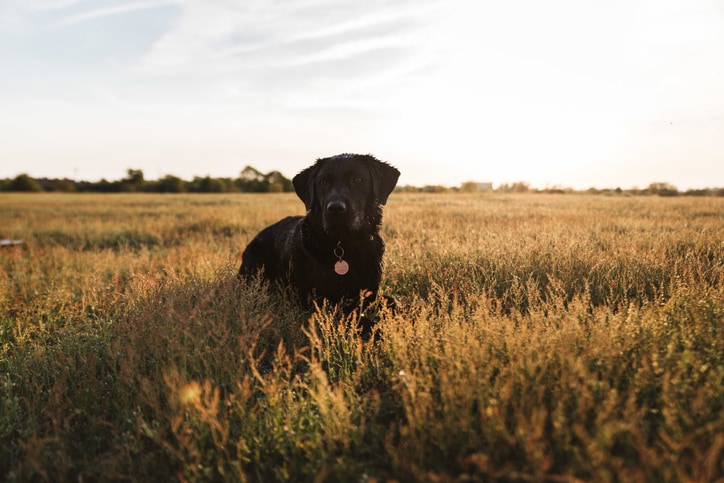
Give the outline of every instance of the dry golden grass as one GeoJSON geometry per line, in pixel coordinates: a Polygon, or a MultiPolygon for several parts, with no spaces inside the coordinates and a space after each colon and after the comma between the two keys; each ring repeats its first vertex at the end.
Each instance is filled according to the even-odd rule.
{"type": "Polygon", "coordinates": [[[724,198],[603,197],[579,195],[392,195],[382,228],[388,247],[382,291],[401,302],[398,314],[378,309],[380,341],[364,342],[354,333],[355,324],[326,307],[306,313],[285,297],[256,286],[240,287],[234,278],[243,248],[259,229],[284,216],[301,213],[303,205],[292,195],[109,195],[0,194],[0,237],[26,240],[24,246],[0,250],[0,478],[10,481],[44,480],[435,481],[645,481],[717,481],[724,477],[724,198]]]}

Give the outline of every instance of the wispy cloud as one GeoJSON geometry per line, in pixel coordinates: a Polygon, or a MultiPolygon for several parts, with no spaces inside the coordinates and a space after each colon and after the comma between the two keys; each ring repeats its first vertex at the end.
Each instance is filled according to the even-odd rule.
{"type": "Polygon", "coordinates": [[[435,52],[429,41],[434,35],[437,9],[442,9],[440,0],[430,0],[413,3],[402,0],[374,0],[365,3],[328,0],[312,0],[292,2],[250,2],[223,0],[212,3],[198,0],[186,0],[181,5],[182,11],[175,25],[153,45],[134,68],[145,75],[175,76],[212,79],[216,85],[225,85],[224,91],[249,93],[258,90],[268,98],[293,106],[337,103],[347,105],[359,105],[365,102],[345,97],[370,89],[378,89],[383,83],[404,76],[430,61],[435,52]]]}
{"type": "Polygon", "coordinates": [[[87,3],[88,0],[24,0],[24,4],[28,10],[35,11],[48,11],[64,9],[82,3],[87,3]]]}
{"type": "MultiPolygon", "coordinates": [[[[60,19],[55,25],[60,27],[64,27],[91,20],[144,10],[157,8],[179,3],[179,0],[154,0],[152,1],[136,2],[128,3],[112,7],[98,8],[67,16],[60,19]]],[[[79,2],[64,2],[68,5],[72,5],[79,2]]]]}
{"type": "MultiPolygon", "coordinates": [[[[383,31],[387,34],[398,32],[402,26],[414,22],[425,14],[428,14],[441,5],[431,2],[425,3],[421,2],[414,6],[397,6],[390,4],[385,8],[363,13],[348,20],[347,15],[340,14],[321,19],[317,22],[304,23],[304,25],[290,25],[276,32],[272,31],[272,36],[277,37],[275,44],[285,44],[289,45],[304,42],[329,40],[333,42],[340,37],[355,35],[368,35],[383,31]]],[[[242,54],[265,45],[242,43],[217,53],[218,57],[233,56],[238,53],[242,54]]],[[[290,23],[297,23],[290,19],[285,19],[290,23]]]]}
{"type": "Polygon", "coordinates": [[[284,65],[295,66],[328,62],[347,59],[372,52],[408,47],[414,44],[415,40],[412,36],[388,35],[390,36],[381,36],[364,39],[351,40],[341,44],[331,45],[305,56],[301,56],[287,60],[284,65]]]}
{"type": "Polygon", "coordinates": [[[17,34],[30,35],[59,29],[83,23],[90,23],[95,20],[173,5],[180,4],[186,0],[153,0],[116,2],[116,5],[108,6],[106,2],[95,0],[1,0],[0,5],[0,34],[17,34]]]}

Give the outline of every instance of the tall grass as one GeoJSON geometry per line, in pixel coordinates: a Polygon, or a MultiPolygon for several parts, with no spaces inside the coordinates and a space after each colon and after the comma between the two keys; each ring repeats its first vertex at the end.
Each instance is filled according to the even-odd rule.
{"type": "Polygon", "coordinates": [[[383,292],[396,298],[402,308],[394,313],[378,307],[378,341],[363,341],[356,335],[354,317],[346,319],[329,306],[305,313],[283,294],[269,293],[261,285],[239,286],[234,277],[244,245],[265,225],[304,208],[292,195],[1,195],[0,237],[25,239],[24,246],[0,251],[0,477],[9,481],[47,480],[432,481],[471,480],[714,481],[724,478],[724,201],[715,198],[681,199],[536,195],[392,195],[382,228],[388,245],[383,292]]]}

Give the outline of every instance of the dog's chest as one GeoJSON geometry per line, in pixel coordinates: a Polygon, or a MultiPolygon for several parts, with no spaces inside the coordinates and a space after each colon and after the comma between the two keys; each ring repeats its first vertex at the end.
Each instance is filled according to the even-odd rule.
{"type": "Polygon", "coordinates": [[[333,250],[326,256],[309,257],[305,256],[293,257],[291,269],[292,283],[301,290],[301,295],[306,296],[310,295],[335,301],[344,298],[358,298],[361,291],[377,291],[380,279],[382,254],[379,246],[371,246],[366,252],[333,250]]]}

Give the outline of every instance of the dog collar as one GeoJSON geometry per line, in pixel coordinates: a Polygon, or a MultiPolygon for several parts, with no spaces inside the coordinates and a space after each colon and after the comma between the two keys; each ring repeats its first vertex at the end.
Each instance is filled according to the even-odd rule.
{"type": "Polygon", "coordinates": [[[339,275],[344,275],[348,273],[349,269],[349,265],[347,261],[343,260],[344,250],[341,246],[341,241],[338,241],[337,245],[333,251],[333,254],[337,257],[337,261],[334,265],[334,271],[339,275]]]}

